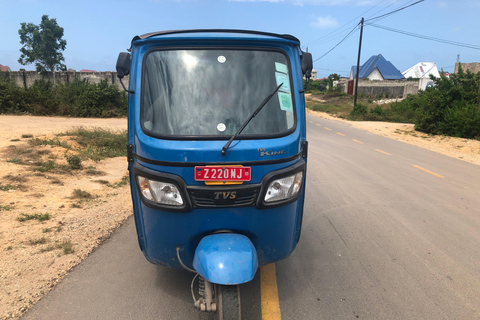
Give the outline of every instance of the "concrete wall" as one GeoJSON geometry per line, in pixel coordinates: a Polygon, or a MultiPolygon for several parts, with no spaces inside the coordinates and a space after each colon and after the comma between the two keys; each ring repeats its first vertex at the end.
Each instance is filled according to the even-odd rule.
{"type": "MultiPolygon", "coordinates": [[[[34,71],[14,71],[9,73],[10,77],[15,81],[18,86],[25,88],[32,86],[35,81],[42,79],[49,82],[69,83],[77,79],[82,80],[86,79],[90,83],[99,83],[103,80],[107,80],[108,84],[116,84],[121,91],[123,89],[115,72],[45,72],[41,73],[34,71]]],[[[129,80],[127,75],[123,80],[123,83],[128,87],[129,80]]]]}
{"type": "MultiPolygon", "coordinates": [[[[473,73],[477,73],[480,72],[480,63],[475,62],[473,63],[461,63],[461,64],[463,71],[469,70],[470,71],[473,73]]],[[[455,69],[454,73],[458,73],[458,69],[459,63],[456,63],[455,65],[455,69]]]]}
{"type": "MultiPolygon", "coordinates": [[[[405,98],[409,94],[417,94],[419,87],[419,81],[395,80],[384,80],[380,81],[360,79],[358,85],[358,94],[363,94],[367,96],[372,96],[372,97],[388,95],[389,98],[405,98]]],[[[342,92],[348,93],[348,81],[341,81],[338,85],[342,92]]],[[[348,80],[351,81],[356,81],[354,80],[348,80]]]]}

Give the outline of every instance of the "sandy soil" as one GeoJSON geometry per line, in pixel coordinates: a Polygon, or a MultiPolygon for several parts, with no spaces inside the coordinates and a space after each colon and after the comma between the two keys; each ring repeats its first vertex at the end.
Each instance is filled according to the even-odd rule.
{"type": "MultiPolygon", "coordinates": [[[[66,275],[69,270],[79,263],[132,214],[128,185],[115,188],[105,185],[107,180],[111,185],[120,181],[127,173],[127,162],[125,157],[114,158],[99,162],[85,161],[81,164],[85,167],[94,166],[102,175],[86,175],[85,171],[65,173],[49,172],[35,172],[32,166],[19,164],[11,162],[17,153],[12,154],[12,150],[26,150],[32,146],[28,143],[31,138],[22,138],[22,135],[31,135],[35,138],[52,138],[55,133],[65,132],[79,126],[104,128],[112,130],[126,130],[126,119],[84,119],[22,116],[1,116],[0,117],[0,216],[0,319],[17,318],[49,291],[66,275]],[[43,222],[37,220],[17,221],[22,214],[43,215],[49,213],[50,219],[43,222]],[[92,194],[92,199],[74,199],[71,194],[76,188],[92,194]],[[61,246],[69,244],[73,252],[66,254],[61,246]],[[95,181],[104,180],[103,184],[95,181]]],[[[33,152],[31,162],[55,158],[56,163],[66,164],[64,147],[41,146],[33,152]]]]}
{"type": "MultiPolygon", "coordinates": [[[[29,147],[29,138],[22,138],[22,135],[31,135],[35,138],[51,138],[56,133],[66,132],[76,127],[95,127],[113,130],[126,130],[126,119],[85,119],[50,117],[12,116],[0,115],[0,186],[7,190],[0,190],[0,319],[18,318],[30,307],[53,288],[71,269],[86,257],[105,239],[132,214],[131,201],[128,186],[113,188],[97,181],[101,179],[112,184],[121,180],[126,174],[127,163],[124,157],[110,159],[99,162],[83,162],[84,167],[92,166],[104,174],[100,176],[87,175],[84,170],[67,174],[54,172],[41,173],[33,171],[31,166],[12,162],[12,150],[23,150],[29,147]],[[50,219],[43,222],[37,220],[17,221],[23,214],[40,214],[50,214],[50,219]],[[72,193],[76,188],[92,193],[93,199],[80,200],[72,198],[72,193]],[[59,246],[70,243],[74,253],[67,253],[59,246]],[[14,188],[4,188],[8,185],[14,188]]],[[[353,126],[480,165],[480,141],[445,137],[435,137],[415,132],[412,125],[372,122],[348,122],[353,126]]],[[[46,146],[36,149],[35,156],[39,159],[55,158],[57,162],[65,161],[65,149],[59,147],[46,146]]],[[[333,118],[326,113],[310,112],[324,118],[333,118]]]]}

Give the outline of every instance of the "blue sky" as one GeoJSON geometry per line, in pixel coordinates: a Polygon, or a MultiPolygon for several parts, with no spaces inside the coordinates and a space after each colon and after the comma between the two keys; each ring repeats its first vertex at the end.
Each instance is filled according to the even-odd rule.
{"type": "MultiPolygon", "coordinates": [[[[39,25],[43,13],[57,19],[58,24],[64,28],[64,38],[68,41],[64,55],[67,68],[103,71],[114,71],[117,55],[129,47],[131,39],[138,34],[162,30],[210,28],[247,29],[291,34],[300,39],[303,49],[308,49],[316,60],[331,49],[355,27],[362,17],[373,18],[413,3],[417,0],[246,0],[224,1],[202,0],[141,0],[137,1],[89,0],[77,1],[61,0],[0,0],[0,11],[2,15],[0,22],[0,64],[9,66],[13,71],[21,69],[36,70],[34,65],[21,66],[17,61],[20,55],[20,47],[18,31],[21,22],[32,22],[39,25]]],[[[379,25],[413,33],[480,46],[480,0],[427,0],[375,22],[379,25]]],[[[381,54],[403,72],[418,62],[436,62],[439,68],[452,72],[459,53],[461,62],[480,62],[480,50],[449,45],[408,36],[366,25],[364,29],[361,65],[372,55],[381,54]]],[[[358,29],[330,53],[313,63],[319,78],[335,73],[345,76],[349,75],[351,67],[356,64],[358,50],[359,34],[358,29]]]]}

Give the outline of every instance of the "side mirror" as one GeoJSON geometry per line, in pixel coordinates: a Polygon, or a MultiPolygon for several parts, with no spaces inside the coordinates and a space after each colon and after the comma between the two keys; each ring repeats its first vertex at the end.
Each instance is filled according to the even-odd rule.
{"type": "Polygon", "coordinates": [[[121,52],[118,57],[116,66],[117,76],[120,79],[129,74],[130,68],[130,54],[126,52],[121,52]]]}
{"type": "Polygon", "coordinates": [[[302,72],[305,76],[307,80],[308,79],[311,77],[311,72],[313,69],[313,61],[312,54],[308,52],[302,52],[301,61],[302,68],[302,72]]]}
{"type": "Polygon", "coordinates": [[[129,53],[125,52],[121,52],[118,57],[116,67],[117,75],[124,90],[129,93],[134,94],[134,90],[130,90],[126,89],[125,85],[123,84],[122,79],[124,76],[129,75],[130,67],[130,59],[131,57],[129,53]]]}

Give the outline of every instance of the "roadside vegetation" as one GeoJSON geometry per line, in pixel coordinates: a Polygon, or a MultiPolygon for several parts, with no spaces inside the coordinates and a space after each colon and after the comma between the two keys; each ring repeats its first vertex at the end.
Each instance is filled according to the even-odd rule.
{"type": "Polygon", "coordinates": [[[432,78],[435,84],[434,88],[429,88],[414,95],[409,95],[406,99],[379,104],[378,100],[390,98],[386,96],[371,97],[360,94],[355,109],[353,105],[353,97],[340,92],[333,86],[326,87],[324,83],[314,83],[307,92],[312,94],[306,98],[307,107],[311,110],[325,112],[334,116],[350,120],[361,121],[383,121],[415,124],[415,130],[431,134],[440,134],[457,137],[476,139],[480,139],[480,103],[479,99],[480,73],[474,74],[468,71],[464,72],[460,67],[458,73],[450,75],[450,77],[432,78]]]}
{"type": "Polygon", "coordinates": [[[15,82],[11,80],[7,73],[0,72],[0,114],[26,114],[42,116],[102,117],[122,117],[126,116],[127,110],[127,97],[124,91],[119,91],[117,85],[109,85],[106,79],[97,84],[91,83],[85,80],[80,80],[76,79],[69,83],[64,84],[59,82],[55,84],[42,80],[38,80],[30,87],[26,89],[17,86],[15,82]]]}
{"type": "MultiPolygon", "coordinates": [[[[127,135],[126,131],[114,132],[96,128],[90,130],[83,128],[78,128],[71,131],[58,134],[52,138],[38,137],[28,134],[22,135],[24,143],[10,146],[6,149],[5,154],[8,163],[29,167],[32,175],[44,178],[51,184],[63,185],[61,175],[74,175],[101,176],[106,174],[91,164],[107,158],[126,156],[127,135]],[[88,165],[83,165],[85,161],[90,161],[88,165]]],[[[0,185],[0,191],[18,190],[23,191],[27,190],[28,175],[5,175],[0,185]]],[[[123,179],[119,182],[106,183],[114,188],[126,184],[128,180],[123,179]]],[[[22,216],[22,219],[38,219],[38,217],[22,216]]],[[[1,206],[2,210],[7,211],[9,206],[1,206]]]]}

